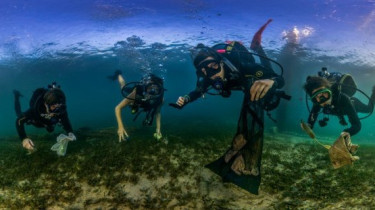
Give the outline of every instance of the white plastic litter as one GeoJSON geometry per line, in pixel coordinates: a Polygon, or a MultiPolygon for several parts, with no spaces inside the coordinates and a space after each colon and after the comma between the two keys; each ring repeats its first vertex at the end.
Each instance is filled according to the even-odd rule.
{"type": "Polygon", "coordinates": [[[60,134],[57,138],[57,143],[52,146],[51,149],[52,151],[56,151],[57,155],[60,156],[65,156],[67,150],[68,144],[69,141],[73,141],[74,139],[72,137],[64,135],[65,134],[60,134]]]}

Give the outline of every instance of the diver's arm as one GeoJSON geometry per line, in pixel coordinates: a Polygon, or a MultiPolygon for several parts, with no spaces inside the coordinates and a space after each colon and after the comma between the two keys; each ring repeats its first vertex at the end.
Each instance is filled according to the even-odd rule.
{"type": "Polygon", "coordinates": [[[202,77],[201,76],[198,80],[195,90],[184,96],[180,96],[177,101],[176,104],[182,107],[189,103],[194,101],[201,97],[207,90],[209,86],[210,85],[208,80],[202,77]]]}
{"type": "Polygon", "coordinates": [[[33,118],[33,111],[30,109],[25,112],[21,114],[22,115],[18,117],[16,121],[16,126],[17,132],[18,134],[20,139],[23,140],[26,138],[28,138],[25,131],[25,127],[24,124],[28,121],[33,118]]]}
{"type": "Polygon", "coordinates": [[[22,141],[22,146],[26,149],[30,151],[34,150],[34,145],[33,141],[29,138],[27,137],[24,126],[25,123],[32,118],[32,110],[28,110],[19,117],[17,118],[16,123],[16,128],[19,136],[22,141]]]}
{"type": "Polygon", "coordinates": [[[195,90],[190,92],[188,95],[184,96],[186,102],[184,103],[189,103],[194,101],[201,97],[207,90],[210,84],[209,83],[208,79],[200,77],[197,82],[196,88],[195,90]]]}
{"type": "Polygon", "coordinates": [[[345,112],[348,116],[349,121],[351,125],[351,127],[343,130],[345,132],[347,132],[352,136],[358,133],[361,129],[361,123],[355,108],[354,107],[349,98],[350,97],[340,97],[341,104],[345,106],[343,107],[345,111],[345,112]]]}
{"type": "Polygon", "coordinates": [[[318,105],[313,105],[313,106],[309,115],[307,122],[311,129],[313,129],[315,123],[319,114],[321,107],[318,105]]]}
{"type": "Polygon", "coordinates": [[[119,142],[120,142],[127,139],[129,136],[126,131],[124,127],[121,115],[121,110],[132,102],[130,100],[135,98],[136,89],[134,89],[133,92],[128,95],[127,98],[123,99],[115,108],[115,112],[116,118],[118,125],[118,130],[119,142]],[[131,99],[128,99],[129,98],[131,99]]]}
{"type": "Polygon", "coordinates": [[[18,118],[17,118],[16,122],[16,126],[17,132],[19,136],[20,139],[22,140],[28,137],[27,136],[26,134],[24,125],[27,120],[27,118],[23,115],[18,118]]]}
{"type": "MultiPolygon", "coordinates": [[[[162,103],[157,107],[156,114],[156,132],[154,133],[154,137],[158,140],[160,140],[162,138],[161,129],[161,111],[162,103]]],[[[163,100],[164,102],[164,99],[163,100]]]]}
{"type": "Polygon", "coordinates": [[[275,89],[280,89],[284,86],[285,82],[283,77],[282,76],[275,73],[273,69],[269,69],[267,68],[268,71],[270,71],[266,74],[269,75],[269,78],[274,81],[273,87],[277,88],[275,89]]]}
{"type": "Polygon", "coordinates": [[[72,133],[73,131],[70,121],[68,117],[68,114],[66,113],[64,113],[61,118],[61,123],[64,129],[67,133],[72,133]]]}

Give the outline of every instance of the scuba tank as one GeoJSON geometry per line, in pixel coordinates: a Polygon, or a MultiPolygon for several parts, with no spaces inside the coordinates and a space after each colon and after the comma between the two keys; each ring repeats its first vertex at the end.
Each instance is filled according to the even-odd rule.
{"type": "Polygon", "coordinates": [[[331,72],[333,73],[328,72],[327,68],[326,67],[322,67],[321,71],[317,72],[319,76],[325,78],[329,81],[334,84],[332,88],[337,88],[338,92],[344,93],[350,97],[352,97],[357,91],[357,86],[355,82],[353,77],[349,74],[345,74],[338,72],[331,72]]]}

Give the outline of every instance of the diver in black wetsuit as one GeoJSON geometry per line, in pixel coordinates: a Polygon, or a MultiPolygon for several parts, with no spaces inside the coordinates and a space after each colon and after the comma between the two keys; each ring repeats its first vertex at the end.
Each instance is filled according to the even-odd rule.
{"type": "Polygon", "coordinates": [[[73,132],[68,116],[66,109],[66,100],[65,95],[62,90],[53,83],[48,89],[44,88],[39,88],[35,90],[30,101],[30,108],[26,112],[22,112],[19,99],[22,96],[18,90],[14,90],[15,102],[15,110],[17,115],[16,126],[18,134],[22,142],[24,148],[30,151],[34,151],[34,144],[32,140],[27,136],[25,131],[24,124],[31,124],[39,128],[46,128],[47,131],[50,132],[54,131],[56,124],[61,124],[71,139],[76,140],[76,138],[73,132]]]}
{"type": "MultiPolygon", "coordinates": [[[[216,90],[222,97],[229,97],[232,90],[243,90],[244,96],[237,131],[233,139],[231,148],[219,159],[207,165],[207,167],[222,177],[224,181],[232,182],[237,185],[254,194],[258,194],[261,177],[260,170],[263,142],[264,124],[264,106],[267,102],[266,98],[276,92],[276,90],[284,86],[284,79],[273,71],[269,60],[264,57],[260,57],[262,64],[256,64],[254,58],[240,42],[231,42],[226,44],[219,44],[210,48],[199,45],[196,48],[201,49],[194,58],[194,64],[198,79],[196,89],[183,97],[179,97],[175,105],[170,105],[180,108],[194,101],[210,90],[211,87],[216,90]]],[[[251,48],[260,55],[265,56],[261,44],[261,34],[266,26],[272,20],[269,20],[254,36],[251,48]]]]}
{"type": "Polygon", "coordinates": [[[152,125],[153,120],[156,115],[156,131],[153,136],[157,140],[161,140],[162,136],[160,128],[161,126],[161,112],[160,114],[164,94],[163,79],[162,79],[152,74],[145,75],[140,82],[132,82],[127,84],[121,74],[121,70],[117,70],[114,75],[109,77],[112,80],[118,80],[121,87],[122,94],[125,98],[115,107],[115,113],[118,125],[118,130],[119,142],[130,139],[127,132],[124,127],[121,115],[121,110],[130,104],[132,114],[136,114],[134,121],[140,113],[139,109],[143,109],[146,113],[146,117],[144,121],[143,120],[143,125],[152,125]]]}
{"type": "MultiPolygon", "coordinates": [[[[310,112],[308,119],[308,124],[312,129],[317,120],[318,116],[321,111],[325,114],[330,115],[336,115],[339,119],[340,124],[344,126],[348,124],[343,116],[347,116],[349,120],[351,126],[349,128],[345,128],[341,134],[345,136],[352,136],[358,133],[361,129],[361,123],[357,113],[370,113],[373,111],[375,100],[375,86],[373,87],[371,96],[368,104],[367,105],[363,103],[358,99],[354,97],[349,96],[343,91],[339,91],[337,84],[333,84],[325,78],[320,76],[309,76],[306,81],[304,88],[306,92],[310,97],[313,103],[313,106],[310,112]]],[[[329,118],[325,117],[319,121],[320,126],[325,126],[329,118]]]]}

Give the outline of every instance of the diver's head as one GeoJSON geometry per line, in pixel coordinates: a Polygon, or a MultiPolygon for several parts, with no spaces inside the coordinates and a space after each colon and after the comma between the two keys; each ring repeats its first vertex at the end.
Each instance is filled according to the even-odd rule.
{"type": "Polygon", "coordinates": [[[48,112],[59,114],[61,114],[65,112],[66,110],[66,100],[65,95],[61,89],[57,88],[52,88],[45,93],[43,97],[44,101],[46,107],[48,112]]]}
{"type": "Polygon", "coordinates": [[[331,83],[326,79],[321,77],[315,76],[310,76],[306,78],[306,82],[304,86],[304,88],[306,92],[310,97],[313,103],[319,105],[323,107],[332,103],[332,98],[331,83]]]}
{"type": "Polygon", "coordinates": [[[196,53],[193,55],[194,65],[196,69],[198,76],[209,78],[209,79],[214,80],[219,77],[223,79],[224,77],[224,71],[222,58],[214,49],[207,47],[202,44],[198,44],[197,46],[192,53],[192,54],[196,53]]]}
{"type": "Polygon", "coordinates": [[[318,104],[323,107],[327,105],[331,104],[332,98],[332,91],[330,89],[323,87],[321,88],[320,88],[313,90],[312,94],[311,99],[313,103],[318,104]]]}
{"type": "Polygon", "coordinates": [[[153,74],[147,74],[142,80],[142,84],[144,88],[144,94],[150,96],[158,96],[162,95],[163,89],[164,91],[163,84],[163,79],[160,78],[153,74]]]}

